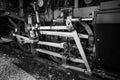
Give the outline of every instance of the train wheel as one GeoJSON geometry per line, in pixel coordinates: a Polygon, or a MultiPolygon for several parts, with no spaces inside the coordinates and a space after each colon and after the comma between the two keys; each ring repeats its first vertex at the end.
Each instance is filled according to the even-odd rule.
{"type": "MultiPolygon", "coordinates": [[[[22,43],[20,39],[20,42],[16,37],[15,40],[20,49],[26,52],[30,52],[31,50],[31,45],[28,43],[22,43]]],[[[18,25],[17,34],[25,36],[25,29],[24,22],[20,21],[18,21],[17,27],[18,25]]]]}
{"type": "Polygon", "coordinates": [[[98,2],[99,4],[100,0],[84,0],[84,3],[89,6],[93,6],[94,5],[95,6],[98,2]]]}

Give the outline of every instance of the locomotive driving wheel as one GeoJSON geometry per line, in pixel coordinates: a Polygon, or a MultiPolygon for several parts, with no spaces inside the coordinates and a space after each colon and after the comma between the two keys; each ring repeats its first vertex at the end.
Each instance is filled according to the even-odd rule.
{"type": "MultiPolygon", "coordinates": [[[[62,59],[54,56],[51,56],[52,59],[56,62],[62,64],[64,64],[64,60],[63,62],[64,58],[65,55],[66,59],[65,57],[67,63],[68,62],[69,64],[69,57],[76,58],[81,58],[81,54],[80,56],[77,46],[75,46],[76,44],[74,40],[75,39],[70,38],[72,39],[68,38],[65,38],[65,37],[59,41],[62,42],[60,41],[65,42],[70,45],[69,46],[69,47],[63,50],[57,49],[54,50],[57,51],[58,51],[59,54],[63,55],[63,58],[62,59]],[[62,52],[59,53],[60,50],[62,52]]],[[[84,50],[86,54],[86,56],[90,57],[88,56],[89,54],[88,55],[89,51],[88,49],[90,45],[89,42],[90,44],[89,35],[92,35],[91,27],[86,23],[84,23],[78,22],[80,23],[75,23],[73,24],[76,31],[77,31],[78,35],[80,34],[87,35],[88,35],[88,38],[81,38],[80,43],[81,43],[84,50]]],[[[53,39],[54,41],[56,40],[54,39],[53,39]]],[[[58,41],[57,39],[56,42],[58,41]]]]}
{"type": "MultiPolygon", "coordinates": [[[[15,37],[15,41],[21,50],[22,50],[28,53],[29,52],[31,51],[31,44],[27,43],[24,43],[24,39],[15,37]]],[[[17,28],[17,34],[21,36],[27,36],[25,33],[25,29],[24,22],[20,21],[18,21],[17,28]]]]}

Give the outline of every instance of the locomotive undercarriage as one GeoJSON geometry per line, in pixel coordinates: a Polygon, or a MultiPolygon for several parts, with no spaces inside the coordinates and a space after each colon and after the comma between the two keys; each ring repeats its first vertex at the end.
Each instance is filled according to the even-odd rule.
{"type": "Polygon", "coordinates": [[[38,0],[36,3],[31,0],[26,1],[20,0],[19,5],[15,3],[17,2],[6,0],[2,0],[0,4],[0,43],[9,43],[13,45],[14,43],[16,48],[22,50],[26,53],[24,54],[35,59],[40,59],[38,60],[45,58],[49,60],[47,61],[55,61],[52,63],[54,63],[63,68],[66,70],[75,70],[75,72],[83,72],[86,74],[94,76],[99,76],[103,78],[109,78],[113,80],[115,80],[119,77],[120,73],[119,72],[120,68],[119,57],[119,36],[115,36],[119,34],[120,17],[119,19],[120,11],[120,5],[119,7],[120,2],[116,0],[117,1],[105,0],[87,0],[89,1],[83,0],[62,0],[64,1],[59,0],[56,3],[56,0],[38,0]],[[19,6],[19,10],[15,8],[13,11],[11,3],[15,6],[19,6]],[[9,3],[2,2],[4,1],[8,2],[9,3]],[[1,4],[4,3],[4,5],[1,4]],[[8,9],[11,8],[11,10],[8,9]],[[43,1],[45,2],[40,2],[43,1]]]}
{"type": "MultiPolygon", "coordinates": [[[[27,22],[29,23],[27,29],[29,31],[25,32],[27,33],[20,31],[22,29],[16,30],[18,32],[14,33],[13,32],[13,36],[17,38],[16,39],[23,50],[27,51],[32,53],[32,55],[37,56],[40,54],[45,54],[50,55],[53,60],[62,66],[62,67],[71,69],[76,70],[81,72],[85,72],[86,74],[91,75],[92,74],[91,70],[91,66],[93,65],[90,65],[92,61],[92,57],[94,53],[93,52],[93,46],[94,48],[93,42],[94,42],[92,29],[91,28],[88,23],[87,21],[86,23],[87,19],[89,21],[93,19],[91,18],[85,19],[73,18],[70,16],[68,16],[67,19],[60,19],[52,20],[54,21],[51,23],[56,23],[56,25],[44,26],[43,26],[39,24],[34,25],[36,26],[31,25],[31,22],[27,22]],[[75,29],[76,27],[80,27],[80,30],[75,29]]],[[[29,21],[31,21],[30,19],[29,21]]]]}

